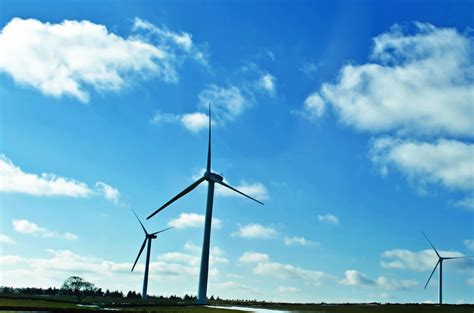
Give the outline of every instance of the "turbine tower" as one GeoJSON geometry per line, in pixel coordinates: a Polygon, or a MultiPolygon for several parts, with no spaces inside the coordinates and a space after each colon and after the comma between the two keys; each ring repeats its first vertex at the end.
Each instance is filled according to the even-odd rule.
{"type": "Polygon", "coordinates": [[[438,294],[439,300],[439,304],[441,305],[443,304],[442,299],[443,294],[442,289],[442,277],[443,261],[446,260],[454,259],[469,258],[473,256],[452,257],[442,257],[438,252],[432,243],[424,232],[422,230],[422,233],[429,243],[435,252],[438,258],[438,261],[435,266],[424,287],[425,290],[427,286],[435,271],[439,264],[439,296],[438,294]]]}
{"type": "Polygon", "coordinates": [[[147,297],[148,276],[149,270],[149,265],[151,248],[151,244],[153,239],[157,238],[157,234],[165,231],[174,227],[170,227],[159,231],[149,234],[140,220],[136,213],[132,210],[134,214],[139,222],[145,234],[145,238],[139,252],[131,271],[133,271],[141,254],[142,253],[146,243],[147,243],[147,251],[145,267],[143,287],[142,294],[142,300],[145,301],[147,297]]]}
{"type": "Polygon", "coordinates": [[[198,295],[197,303],[204,305],[207,301],[207,289],[208,277],[209,259],[210,243],[211,227],[214,192],[214,188],[216,183],[232,190],[246,197],[263,205],[263,203],[227,184],[223,182],[223,177],[215,173],[211,172],[211,106],[209,102],[209,122],[208,143],[207,166],[204,175],[181,192],[163,205],[146,218],[149,219],[172,203],[190,192],[200,184],[205,181],[208,181],[207,203],[205,219],[204,233],[199,280],[198,295]]]}

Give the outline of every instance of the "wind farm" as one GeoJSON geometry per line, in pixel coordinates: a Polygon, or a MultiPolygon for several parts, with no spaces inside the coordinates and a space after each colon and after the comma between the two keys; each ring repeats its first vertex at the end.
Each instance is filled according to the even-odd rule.
{"type": "Polygon", "coordinates": [[[341,0],[301,1],[99,1],[0,0],[0,311],[82,312],[107,311],[134,312],[348,312],[464,312],[474,312],[474,64],[473,1],[386,0],[382,2],[341,0]]]}

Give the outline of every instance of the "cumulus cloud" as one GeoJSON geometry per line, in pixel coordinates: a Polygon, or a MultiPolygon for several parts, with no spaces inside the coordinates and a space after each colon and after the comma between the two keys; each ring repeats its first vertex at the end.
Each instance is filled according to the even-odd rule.
{"type": "MultiPolygon", "coordinates": [[[[178,217],[169,221],[168,224],[169,226],[173,226],[180,229],[187,228],[191,228],[202,227],[204,226],[205,216],[200,214],[194,213],[181,213],[178,217]]],[[[212,218],[212,224],[215,229],[219,229],[223,226],[221,220],[216,218],[212,218]]]]}
{"type": "Polygon", "coordinates": [[[68,232],[61,234],[47,230],[46,228],[41,227],[34,223],[24,219],[12,219],[12,225],[15,231],[19,233],[31,235],[36,236],[40,236],[46,238],[63,238],[67,240],[74,240],[78,239],[78,236],[72,233],[68,232]]]}
{"type": "Polygon", "coordinates": [[[354,286],[368,286],[379,287],[388,290],[404,290],[417,285],[417,282],[414,280],[402,280],[390,279],[380,275],[377,279],[373,280],[366,275],[356,270],[345,270],[345,278],[338,282],[343,285],[354,286]]]}
{"type": "Polygon", "coordinates": [[[302,291],[299,288],[286,286],[279,286],[277,290],[279,290],[277,291],[284,294],[291,293],[296,293],[302,291]]]}
{"type": "Polygon", "coordinates": [[[316,120],[324,115],[325,111],[325,102],[317,92],[308,96],[305,100],[303,106],[303,110],[301,111],[297,111],[296,113],[301,116],[308,119],[312,120],[316,120]]]}
{"type": "Polygon", "coordinates": [[[378,139],[373,141],[370,153],[371,160],[380,167],[383,174],[387,173],[389,168],[392,167],[408,176],[409,178],[418,182],[422,185],[429,184],[439,184],[451,189],[468,191],[474,189],[474,165],[473,161],[474,149],[474,145],[461,142],[461,141],[440,139],[435,143],[429,143],[396,139],[387,137],[378,139]]]}
{"type": "Polygon", "coordinates": [[[88,88],[92,87],[99,91],[123,89],[131,78],[153,76],[167,82],[174,82],[178,80],[177,68],[184,57],[192,57],[205,63],[206,59],[202,51],[193,45],[190,33],[175,33],[166,29],[155,27],[151,23],[135,18],[132,35],[126,38],[112,33],[104,26],[87,21],[66,20],[60,23],[47,23],[34,19],[13,18],[0,32],[0,71],[7,73],[18,83],[38,89],[43,94],[56,97],[69,96],[76,98],[82,102],[88,102],[90,97],[88,88]]]}
{"type": "MultiPolygon", "coordinates": [[[[233,187],[250,196],[259,200],[268,200],[269,196],[268,191],[264,184],[257,182],[251,183],[243,181],[238,185],[233,187]]],[[[217,184],[216,187],[216,196],[233,197],[241,197],[241,195],[227,188],[217,184]]]]}
{"type": "Polygon", "coordinates": [[[340,222],[338,217],[332,214],[328,213],[329,214],[322,215],[318,215],[318,220],[321,222],[337,225],[340,222]]]}
{"type": "Polygon", "coordinates": [[[0,243],[7,244],[15,244],[16,242],[10,237],[4,234],[0,234],[0,243]]]}
{"type": "Polygon", "coordinates": [[[256,223],[254,224],[248,224],[243,226],[238,224],[239,230],[233,233],[232,232],[232,237],[240,237],[250,239],[268,239],[275,238],[277,235],[277,231],[274,229],[270,227],[266,227],[256,223]]]}
{"type": "Polygon", "coordinates": [[[101,182],[96,182],[96,187],[99,191],[106,199],[111,201],[115,203],[116,205],[119,201],[120,197],[120,192],[115,188],[105,183],[101,182]]]}
{"type": "Polygon", "coordinates": [[[387,32],[374,38],[374,44],[370,58],[374,62],[361,65],[347,65],[342,68],[336,83],[324,83],[318,93],[325,103],[330,103],[343,123],[358,129],[372,132],[391,131],[420,134],[437,134],[442,133],[471,136],[474,132],[474,114],[472,114],[472,98],[474,94],[473,78],[470,73],[474,66],[472,56],[472,38],[467,34],[462,34],[451,28],[438,28],[430,24],[414,23],[414,32],[409,32],[407,28],[395,25],[387,32]]]}
{"type": "Polygon", "coordinates": [[[208,108],[209,103],[212,103],[212,109],[213,115],[218,123],[226,123],[235,119],[247,108],[251,106],[251,102],[237,86],[233,85],[227,87],[223,87],[215,85],[211,85],[199,93],[198,98],[198,106],[204,109],[208,108]]]}
{"type": "Polygon", "coordinates": [[[257,263],[269,261],[269,256],[266,254],[264,254],[256,252],[251,251],[247,251],[239,258],[239,262],[244,263],[257,263]]]}
{"type": "Polygon", "coordinates": [[[340,284],[352,286],[365,285],[374,285],[375,283],[374,281],[368,278],[365,274],[361,273],[356,270],[346,270],[345,273],[345,278],[339,281],[340,284]]]}
{"type": "Polygon", "coordinates": [[[97,190],[93,190],[86,184],[70,178],[61,177],[50,173],[44,173],[40,175],[25,172],[4,155],[0,153],[0,192],[6,192],[23,193],[35,196],[53,196],[82,197],[89,197],[98,194],[102,195],[107,199],[116,203],[118,201],[120,194],[118,190],[102,182],[97,182],[96,186],[97,190]]]}
{"type": "MultiPolygon", "coordinates": [[[[437,256],[433,250],[424,250],[416,252],[404,249],[395,249],[386,251],[382,252],[382,259],[380,264],[383,268],[408,270],[419,271],[428,271],[433,269],[438,260],[437,256]]],[[[452,260],[448,263],[459,269],[473,266],[472,260],[466,259],[459,259],[457,260],[452,260]]],[[[438,251],[442,257],[460,257],[465,256],[461,253],[456,251],[438,251]]]]}
{"type": "Polygon", "coordinates": [[[262,75],[258,81],[257,86],[267,93],[271,96],[274,96],[276,92],[276,77],[268,73],[266,73],[262,75]]]}
{"type": "Polygon", "coordinates": [[[283,240],[285,244],[285,245],[290,246],[296,245],[303,246],[317,246],[320,244],[317,242],[315,242],[307,239],[303,237],[296,237],[298,236],[291,237],[285,236],[283,240]]]}

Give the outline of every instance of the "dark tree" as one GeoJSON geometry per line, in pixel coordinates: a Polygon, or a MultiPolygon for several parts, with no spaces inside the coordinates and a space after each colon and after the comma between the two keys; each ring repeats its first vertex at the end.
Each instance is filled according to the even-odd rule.
{"type": "Polygon", "coordinates": [[[97,288],[91,283],[86,281],[80,277],[76,276],[72,276],[67,279],[66,279],[61,288],[61,290],[65,291],[66,293],[71,294],[77,296],[78,300],[78,302],[80,302],[87,296],[94,293],[95,292],[97,288]]]}

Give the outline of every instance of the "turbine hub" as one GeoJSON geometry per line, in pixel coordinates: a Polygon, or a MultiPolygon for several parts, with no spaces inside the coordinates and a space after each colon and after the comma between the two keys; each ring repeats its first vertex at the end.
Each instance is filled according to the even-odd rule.
{"type": "Polygon", "coordinates": [[[215,173],[209,172],[208,174],[207,172],[206,178],[215,182],[221,182],[223,181],[223,177],[220,175],[215,173]]]}

